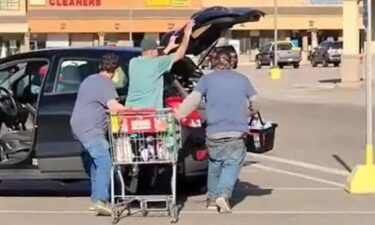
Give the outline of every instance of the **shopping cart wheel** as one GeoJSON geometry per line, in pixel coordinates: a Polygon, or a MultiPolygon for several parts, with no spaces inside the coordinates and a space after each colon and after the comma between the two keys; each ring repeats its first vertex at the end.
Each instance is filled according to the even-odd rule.
{"type": "Polygon", "coordinates": [[[140,204],[141,204],[142,216],[145,217],[146,217],[148,213],[147,212],[147,206],[146,202],[142,201],[140,204]]]}
{"type": "Polygon", "coordinates": [[[123,204],[120,211],[120,215],[122,215],[126,210],[126,216],[128,216],[132,213],[131,212],[129,204],[123,204]]]}
{"type": "Polygon", "coordinates": [[[113,207],[112,210],[112,224],[117,224],[119,222],[121,214],[121,210],[118,209],[118,207],[113,207]]]}
{"type": "Polygon", "coordinates": [[[178,209],[177,205],[171,204],[169,210],[169,215],[171,216],[170,223],[172,223],[173,224],[178,222],[178,209]]]}

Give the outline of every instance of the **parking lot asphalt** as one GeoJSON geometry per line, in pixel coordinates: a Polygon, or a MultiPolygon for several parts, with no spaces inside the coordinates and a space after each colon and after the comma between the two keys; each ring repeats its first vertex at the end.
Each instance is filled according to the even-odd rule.
{"type": "MultiPolygon", "coordinates": [[[[256,86],[262,99],[261,110],[266,120],[271,120],[279,124],[274,150],[264,155],[248,155],[235,190],[233,214],[224,215],[204,210],[205,193],[182,191],[179,195],[182,206],[179,224],[186,225],[210,224],[229,225],[255,224],[260,225],[314,225],[318,224],[363,225],[373,225],[375,216],[375,195],[357,196],[348,194],[344,190],[345,180],[354,166],[364,162],[365,130],[365,109],[362,101],[363,89],[353,90],[344,90],[322,84],[322,80],[335,80],[339,78],[339,70],[335,68],[312,68],[305,66],[297,70],[287,69],[283,70],[283,78],[279,81],[271,81],[267,74],[267,69],[256,70],[251,66],[244,66],[238,70],[247,74],[256,86]]],[[[99,225],[112,223],[110,218],[98,217],[86,210],[90,203],[87,182],[63,185],[57,182],[16,181],[0,183],[0,224],[9,225],[37,225],[62,224],[99,225]]],[[[122,219],[118,224],[135,224],[139,225],[156,224],[169,224],[169,219],[159,214],[151,214],[147,217],[136,215],[122,219]]]]}

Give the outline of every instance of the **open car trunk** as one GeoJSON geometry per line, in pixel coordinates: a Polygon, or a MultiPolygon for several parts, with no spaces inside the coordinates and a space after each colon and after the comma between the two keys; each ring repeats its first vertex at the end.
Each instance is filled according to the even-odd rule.
{"type": "MultiPolygon", "coordinates": [[[[207,56],[210,52],[210,50],[214,48],[219,38],[223,36],[230,29],[237,24],[248,22],[254,22],[259,21],[260,18],[265,15],[262,11],[250,8],[228,8],[217,6],[201,10],[190,17],[195,21],[195,23],[186,54],[197,56],[204,52],[207,56]]],[[[204,73],[198,68],[202,62],[198,62],[198,66],[188,57],[185,58],[175,63],[170,72],[175,75],[177,79],[188,93],[192,90],[194,84],[204,73]]],[[[161,40],[161,46],[167,46],[169,40],[173,35],[177,35],[177,43],[181,43],[183,36],[183,28],[175,30],[165,34],[161,40]]],[[[200,57],[203,59],[206,57],[200,57]]]]}
{"type": "MultiPolygon", "coordinates": [[[[196,56],[200,54],[208,48],[212,46],[219,38],[223,36],[225,32],[232,28],[234,25],[243,23],[248,22],[255,22],[259,20],[265,14],[258,10],[250,8],[234,8],[230,9],[223,7],[212,7],[200,11],[191,16],[195,23],[192,34],[186,54],[191,54],[196,56]]],[[[169,32],[162,37],[161,43],[162,47],[167,45],[171,36],[176,34],[177,38],[177,43],[181,43],[183,36],[183,27],[181,29],[169,32]]]]}

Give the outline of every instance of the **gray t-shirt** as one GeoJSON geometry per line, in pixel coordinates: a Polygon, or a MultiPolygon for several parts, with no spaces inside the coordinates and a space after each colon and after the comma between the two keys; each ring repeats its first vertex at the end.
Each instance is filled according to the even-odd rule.
{"type": "Polygon", "coordinates": [[[117,99],[118,97],[114,83],[109,79],[97,73],[86,78],[82,83],[79,89],[76,102],[72,114],[70,122],[74,135],[83,143],[100,138],[105,138],[107,130],[107,116],[106,112],[108,100],[117,99]]]}
{"type": "Polygon", "coordinates": [[[207,135],[212,135],[227,132],[248,132],[248,105],[249,99],[256,95],[256,91],[248,79],[244,76],[234,71],[228,70],[218,70],[204,76],[200,79],[195,88],[202,96],[206,98],[207,135]]]}

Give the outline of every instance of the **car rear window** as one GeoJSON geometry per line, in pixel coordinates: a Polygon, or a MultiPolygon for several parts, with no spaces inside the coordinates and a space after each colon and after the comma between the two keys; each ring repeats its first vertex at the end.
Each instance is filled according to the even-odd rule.
{"type": "Polygon", "coordinates": [[[292,49],[292,45],[288,43],[279,43],[277,48],[279,49],[277,50],[291,50],[292,49]]]}
{"type": "Polygon", "coordinates": [[[332,43],[331,48],[336,49],[341,49],[343,44],[341,43],[343,42],[334,42],[336,43],[332,43]]]}

